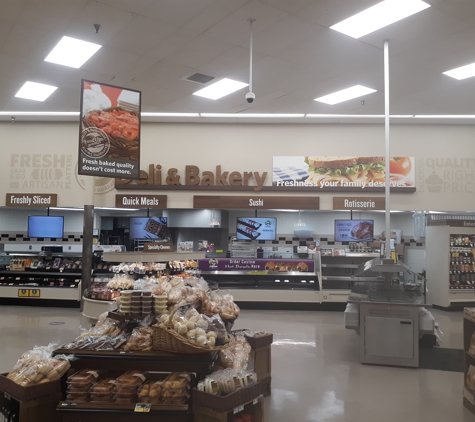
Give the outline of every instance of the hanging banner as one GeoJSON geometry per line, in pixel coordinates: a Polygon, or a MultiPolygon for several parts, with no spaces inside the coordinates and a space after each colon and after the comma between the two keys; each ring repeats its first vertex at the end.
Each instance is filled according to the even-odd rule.
{"type": "Polygon", "coordinates": [[[105,177],[127,179],[139,179],[140,167],[140,126],[141,92],[126,89],[119,87],[82,80],[81,85],[81,98],[78,167],[78,174],[105,177]]]}
{"type": "MultiPolygon", "coordinates": [[[[385,157],[377,156],[273,156],[273,186],[286,188],[293,187],[298,188],[302,187],[335,191],[339,190],[356,191],[368,188],[384,188],[386,171],[385,157]]],[[[415,157],[390,157],[389,167],[391,188],[398,188],[415,190],[415,157]]]]}

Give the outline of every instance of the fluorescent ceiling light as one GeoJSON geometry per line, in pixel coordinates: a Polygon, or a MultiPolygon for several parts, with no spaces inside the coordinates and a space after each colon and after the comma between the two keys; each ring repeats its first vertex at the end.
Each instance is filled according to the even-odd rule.
{"type": "Polygon", "coordinates": [[[96,44],[65,36],[58,42],[58,43],[45,59],[45,61],[70,67],[79,68],[102,47],[100,45],[96,44]]]}
{"type": "Polygon", "coordinates": [[[385,0],[361,12],[330,27],[330,28],[354,38],[359,38],[391,24],[421,11],[431,6],[420,0],[385,0]]]}
{"type": "Polygon", "coordinates": [[[475,115],[414,115],[414,118],[431,119],[475,119],[475,115]]]}
{"type": "Polygon", "coordinates": [[[54,86],[27,81],[17,93],[15,97],[21,98],[38,101],[44,101],[58,88],[54,86]]]}
{"type": "Polygon", "coordinates": [[[32,112],[12,111],[8,111],[4,112],[0,111],[0,116],[56,116],[60,117],[61,116],[79,116],[80,112],[32,112]]]}
{"type": "Polygon", "coordinates": [[[475,63],[474,63],[466,65],[442,73],[458,80],[461,80],[475,76],[475,63]]]}
{"type": "Polygon", "coordinates": [[[242,113],[200,113],[201,117],[213,118],[301,118],[305,117],[305,114],[276,114],[242,113]]]}
{"type": "Polygon", "coordinates": [[[314,100],[316,101],[332,105],[336,104],[356,98],[372,93],[376,92],[376,90],[360,85],[355,86],[351,87],[333,93],[328,95],[317,98],[314,100]]]}
{"type": "MultiPolygon", "coordinates": [[[[335,118],[336,119],[380,119],[385,118],[385,115],[356,115],[336,114],[306,114],[305,117],[308,118],[331,119],[335,118]]],[[[413,118],[415,115],[390,115],[390,118],[394,119],[403,118],[413,118]]]]}
{"type": "Polygon", "coordinates": [[[162,113],[146,112],[142,112],[141,115],[143,117],[200,117],[200,113],[162,113]]]}
{"type": "Polygon", "coordinates": [[[225,78],[204,88],[192,94],[198,96],[199,96],[215,100],[223,97],[239,90],[243,88],[248,86],[248,84],[233,80],[225,78]]]}

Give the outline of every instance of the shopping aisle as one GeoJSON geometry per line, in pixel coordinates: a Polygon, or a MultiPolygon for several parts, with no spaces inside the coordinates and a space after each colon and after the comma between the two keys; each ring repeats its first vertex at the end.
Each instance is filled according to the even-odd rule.
{"type": "MultiPolygon", "coordinates": [[[[321,422],[365,422],[369,421],[400,422],[420,422],[473,421],[473,415],[463,408],[461,394],[463,379],[462,373],[361,365],[358,361],[358,339],[355,333],[343,327],[343,312],[254,311],[243,310],[234,328],[250,328],[274,333],[274,343],[272,349],[272,396],[266,399],[266,422],[321,422]]],[[[5,373],[11,369],[20,354],[38,344],[46,344],[51,341],[66,342],[78,335],[80,325],[87,326],[87,321],[77,309],[0,306],[0,370],[5,373]]],[[[462,348],[462,312],[452,313],[432,311],[444,332],[443,347],[462,348]]]]}

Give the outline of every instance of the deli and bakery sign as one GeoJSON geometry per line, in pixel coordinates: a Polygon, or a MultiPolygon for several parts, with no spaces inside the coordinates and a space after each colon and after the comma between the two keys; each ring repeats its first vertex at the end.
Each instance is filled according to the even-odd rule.
{"type": "Polygon", "coordinates": [[[5,205],[12,207],[57,207],[57,194],[46,194],[14,193],[7,193],[5,205]]]}
{"type": "Polygon", "coordinates": [[[118,208],[135,208],[139,207],[148,208],[167,208],[167,195],[116,195],[115,206],[118,208]]]}
{"type": "Polygon", "coordinates": [[[333,197],[333,210],[385,210],[385,198],[379,197],[333,197]]]}
{"type": "Polygon", "coordinates": [[[283,209],[306,210],[319,210],[319,197],[292,197],[291,201],[286,197],[264,196],[252,195],[254,196],[219,196],[193,196],[193,207],[201,209],[283,209]]]}

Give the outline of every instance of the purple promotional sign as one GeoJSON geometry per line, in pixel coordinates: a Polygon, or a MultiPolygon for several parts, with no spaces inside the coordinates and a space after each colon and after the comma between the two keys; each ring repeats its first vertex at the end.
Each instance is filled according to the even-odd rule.
{"type": "Polygon", "coordinates": [[[240,258],[210,258],[206,259],[199,259],[198,263],[200,271],[258,271],[281,272],[289,272],[293,271],[300,272],[314,272],[314,261],[312,260],[266,259],[240,258]]]}

